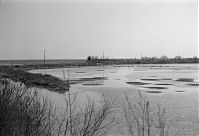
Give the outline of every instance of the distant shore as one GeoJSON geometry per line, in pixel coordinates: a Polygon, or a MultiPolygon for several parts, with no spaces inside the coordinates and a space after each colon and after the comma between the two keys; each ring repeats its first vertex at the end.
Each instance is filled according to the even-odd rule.
{"type": "Polygon", "coordinates": [[[66,84],[66,81],[64,81],[58,78],[51,75],[46,75],[31,73],[28,72],[28,70],[41,69],[65,68],[75,67],[88,66],[98,66],[109,65],[136,64],[174,64],[199,63],[199,59],[197,58],[187,58],[183,59],[168,59],[164,60],[160,59],[104,59],[84,60],[47,60],[45,64],[42,63],[42,60],[18,60],[12,61],[14,60],[1,61],[0,70],[0,80],[5,79],[10,79],[14,81],[15,82],[19,82],[23,83],[28,87],[34,87],[45,88],[51,91],[54,91],[59,93],[63,93],[67,91],[67,87],[70,83],[66,84]],[[2,62],[6,62],[8,63],[12,62],[11,64],[3,65],[2,62]]]}
{"type": "Polygon", "coordinates": [[[199,58],[196,57],[192,58],[152,58],[144,57],[141,59],[135,59],[137,58],[131,59],[93,59],[89,60],[83,59],[63,59],[45,60],[45,63],[44,60],[0,60],[0,67],[11,67],[25,69],[29,70],[30,69],[36,69],[55,68],[71,67],[88,66],[93,66],[108,65],[112,65],[131,64],[176,64],[195,63],[199,63],[199,58]]]}

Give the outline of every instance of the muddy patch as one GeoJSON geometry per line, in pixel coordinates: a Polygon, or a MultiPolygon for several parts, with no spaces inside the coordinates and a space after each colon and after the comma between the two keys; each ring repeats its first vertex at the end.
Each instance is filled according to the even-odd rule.
{"type": "Polygon", "coordinates": [[[162,89],[167,89],[167,87],[144,87],[142,88],[154,89],[159,89],[157,90],[162,89]]]}
{"type": "Polygon", "coordinates": [[[159,80],[172,80],[172,78],[162,78],[159,80]]]}
{"type": "Polygon", "coordinates": [[[191,84],[187,84],[187,85],[192,86],[199,86],[199,83],[195,83],[191,84]]]}
{"type": "Polygon", "coordinates": [[[137,82],[126,82],[127,84],[134,85],[142,85],[151,84],[149,83],[137,82]]]}
{"type": "Polygon", "coordinates": [[[145,91],[148,93],[163,93],[160,91],[145,91]]]}
{"type": "Polygon", "coordinates": [[[161,79],[157,79],[149,78],[147,79],[146,77],[145,79],[141,79],[141,80],[148,81],[159,81],[161,79]]]}
{"type": "Polygon", "coordinates": [[[115,80],[122,80],[120,78],[116,78],[115,80]]]}
{"type": "Polygon", "coordinates": [[[92,77],[90,78],[79,78],[79,81],[89,81],[102,80],[107,80],[107,77],[92,77]]]}
{"type": "Polygon", "coordinates": [[[103,70],[95,70],[98,71],[105,71],[103,70]]]}
{"type": "Polygon", "coordinates": [[[174,84],[164,83],[159,83],[157,84],[154,85],[172,85],[174,84]]]}
{"type": "Polygon", "coordinates": [[[68,82],[71,84],[77,84],[86,82],[99,81],[107,80],[107,77],[93,77],[89,78],[82,78],[71,80],[68,82]]]}
{"type": "Polygon", "coordinates": [[[174,81],[185,82],[194,82],[194,79],[190,78],[179,78],[176,80],[174,81]]]}
{"type": "Polygon", "coordinates": [[[96,83],[86,83],[81,85],[88,86],[99,86],[104,84],[96,83]]]}
{"type": "Polygon", "coordinates": [[[79,71],[80,72],[74,72],[77,73],[85,73],[87,72],[83,72],[79,71]]]}
{"type": "Polygon", "coordinates": [[[180,91],[174,91],[177,92],[184,92],[186,91],[182,91],[178,90],[180,91]]]}

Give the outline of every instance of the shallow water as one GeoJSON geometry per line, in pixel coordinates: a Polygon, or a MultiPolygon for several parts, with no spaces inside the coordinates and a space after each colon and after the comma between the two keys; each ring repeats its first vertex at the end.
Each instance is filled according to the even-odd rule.
{"type": "MultiPolygon", "coordinates": [[[[168,118],[172,120],[173,124],[172,126],[173,130],[172,135],[178,130],[179,130],[181,136],[195,136],[199,134],[199,115],[198,111],[199,107],[198,105],[199,103],[198,94],[199,90],[197,85],[193,86],[188,84],[198,84],[199,80],[198,75],[199,70],[197,64],[168,64],[144,65],[129,65],[90,67],[81,67],[66,69],[51,69],[33,70],[29,72],[36,73],[50,74],[63,79],[65,75],[65,79],[69,79],[75,81],[80,81],[75,84],[71,84],[71,92],[78,92],[78,100],[82,103],[86,102],[86,99],[89,97],[93,98],[98,103],[104,94],[105,97],[117,98],[116,109],[120,109],[123,105],[124,99],[124,92],[126,92],[129,97],[133,99],[138,97],[138,90],[140,90],[150,101],[153,105],[159,104],[166,109],[168,118]],[[134,82],[145,83],[147,84],[129,84],[129,82],[134,82]],[[177,80],[181,78],[189,80],[182,81],[177,80]],[[156,93],[152,91],[159,91],[162,93],[156,93]],[[163,88],[165,89],[158,89],[158,87],[163,88]]],[[[59,105],[63,105],[63,100],[66,96],[59,94],[53,92],[43,91],[43,93],[48,95],[59,105]]],[[[121,112],[116,112],[115,116],[120,124],[121,130],[125,125],[125,120],[121,112]]],[[[112,131],[110,131],[110,135],[121,135],[118,127],[114,127],[112,131]]]]}

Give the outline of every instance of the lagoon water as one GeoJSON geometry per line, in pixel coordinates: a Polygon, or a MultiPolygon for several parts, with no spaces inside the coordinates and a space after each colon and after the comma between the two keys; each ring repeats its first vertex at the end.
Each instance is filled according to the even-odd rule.
{"type": "MultiPolygon", "coordinates": [[[[139,65],[120,65],[102,66],[76,67],[72,68],[46,69],[32,70],[29,72],[35,73],[50,74],[64,80],[69,78],[73,83],[71,86],[71,92],[76,92],[78,99],[79,103],[82,104],[87,101],[88,97],[94,100],[98,103],[103,99],[103,96],[109,98],[116,98],[115,108],[118,111],[114,113],[116,120],[119,124],[112,129],[109,133],[109,135],[121,135],[120,130],[122,130],[125,134],[125,120],[123,116],[122,108],[124,103],[125,93],[127,94],[130,99],[134,100],[138,98],[138,89],[145,96],[149,99],[152,105],[156,105],[159,104],[166,109],[167,117],[172,121],[172,126],[171,135],[178,133],[178,135],[183,136],[195,136],[199,135],[199,73],[199,69],[198,64],[143,64],[139,65]]],[[[42,90],[42,94],[48,95],[54,102],[60,106],[64,106],[64,99],[66,94],[60,94],[53,92],[42,90]]]]}

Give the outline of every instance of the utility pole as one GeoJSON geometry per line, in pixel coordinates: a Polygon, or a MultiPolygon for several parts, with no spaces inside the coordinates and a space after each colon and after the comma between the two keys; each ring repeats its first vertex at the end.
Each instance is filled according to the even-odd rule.
{"type": "Polygon", "coordinates": [[[104,58],[104,51],[103,53],[103,60],[104,58]]]}
{"type": "Polygon", "coordinates": [[[46,56],[46,50],[44,48],[44,66],[45,64],[46,59],[45,61],[46,58],[45,54],[46,56]]]}
{"type": "Polygon", "coordinates": [[[141,53],[141,60],[142,58],[142,51],[141,53]]]}

